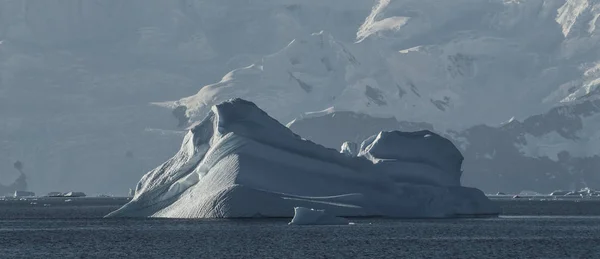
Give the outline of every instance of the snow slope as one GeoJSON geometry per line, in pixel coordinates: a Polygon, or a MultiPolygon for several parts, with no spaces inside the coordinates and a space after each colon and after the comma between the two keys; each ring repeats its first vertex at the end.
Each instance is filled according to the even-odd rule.
{"type": "Polygon", "coordinates": [[[244,97],[257,103],[281,122],[286,123],[300,115],[320,111],[351,111],[378,117],[393,117],[405,121],[427,121],[442,129],[460,129],[479,124],[496,125],[513,117],[520,119],[544,112],[555,106],[574,101],[594,90],[600,81],[597,66],[600,61],[598,33],[595,28],[599,6],[597,1],[489,1],[469,0],[447,1],[400,0],[396,1],[382,0],[377,2],[370,14],[357,29],[355,42],[341,41],[327,31],[306,36],[300,35],[287,46],[251,65],[234,70],[224,76],[220,82],[203,87],[198,94],[165,105],[175,107],[186,107],[188,116],[192,121],[202,118],[210,106],[232,97],[244,97]]]}
{"type": "Polygon", "coordinates": [[[358,157],[348,156],[303,139],[259,109],[255,104],[241,99],[232,99],[212,107],[207,117],[191,129],[178,153],[162,165],[146,174],[139,183],[133,200],[108,216],[115,217],[231,218],[236,217],[293,217],[295,207],[307,207],[326,210],[335,216],[441,217],[450,217],[460,215],[495,214],[499,211],[479,190],[459,186],[462,155],[449,141],[428,131],[411,133],[395,132],[383,132],[364,141],[358,157]],[[412,149],[420,152],[405,152],[412,149]]]}

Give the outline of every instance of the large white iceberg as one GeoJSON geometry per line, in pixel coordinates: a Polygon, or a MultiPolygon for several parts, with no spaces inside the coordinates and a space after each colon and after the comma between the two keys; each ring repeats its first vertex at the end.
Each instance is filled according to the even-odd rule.
{"type": "Polygon", "coordinates": [[[179,152],[165,163],[145,175],[137,185],[134,198],[120,209],[108,215],[110,217],[224,218],[253,217],[293,217],[295,207],[304,207],[324,210],[336,216],[435,217],[449,217],[469,215],[495,215],[500,210],[478,189],[460,186],[462,155],[450,141],[429,131],[407,133],[401,132],[382,132],[364,141],[357,155],[344,154],[303,139],[268,115],[253,103],[240,99],[233,99],[214,106],[204,120],[192,127],[186,136],[179,152]]]}

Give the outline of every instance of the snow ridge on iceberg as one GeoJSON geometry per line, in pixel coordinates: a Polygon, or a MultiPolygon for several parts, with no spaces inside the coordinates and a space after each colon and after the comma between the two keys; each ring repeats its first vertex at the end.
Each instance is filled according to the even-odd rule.
{"type": "Polygon", "coordinates": [[[337,216],[437,217],[450,217],[464,215],[497,214],[498,210],[480,190],[460,186],[460,165],[463,158],[459,151],[447,140],[429,131],[407,133],[399,132],[383,132],[364,141],[357,155],[343,154],[303,139],[268,115],[253,103],[240,99],[232,99],[212,107],[207,117],[190,129],[179,152],[172,158],[143,177],[136,188],[136,193],[132,201],[107,216],[112,217],[226,218],[249,217],[293,217],[295,207],[307,207],[326,211],[337,216]]]}

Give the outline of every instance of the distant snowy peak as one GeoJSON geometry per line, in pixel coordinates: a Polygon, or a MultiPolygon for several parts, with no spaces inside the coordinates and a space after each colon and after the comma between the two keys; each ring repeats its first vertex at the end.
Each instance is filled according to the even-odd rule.
{"type": "Polygon", "coordinates": [[[288,119],[299,114],[306,108],[312,106],[326,108],[323,104],[330,104],[343,89],[347,70],[359,65],[355,57],[351,54],[329,34],[322,32],[313,34],[309,37],[295,39],[280,51],[276,53],[265,57],[259,62],[248,67],[237,69],[224,76],[220,82],[203,87],[197,95],[182,99],[178,104],[187,106],[188,116],[198,119],[205,115],[206,109],[215,104],[230,98],[243,97],[255,102],[263,107],[278,119],[288,119]]]}
{"type": "MultiPolygon", "coordinates": [[[[357,38],[361,43],[368,40],[400,52],[401,56],[394,59],[397,74],[405,74],[415,85],[432,89],[422,94],[426,96],[437,96],[436,104],[443,104],[445,99],[452,103],[443,116],[456,118],[460,114],[488,124],[496,124],[511,117],[523,118],[543,112],[563,102],[570,102],[593,91],[600,83],[597,68],[600,57],[599,51],[593,51],[600,46],[600,38],[596,28],[600,11],[600,1],[595,0],[543,1],[486,1],[468,0],[448,1],[431,4],[427,1],[397,1],[381,0],[358,31],[357,38]],[[406,22],[397,29],[383,29],[374,22],[405,16],[406,22]],[[515,100],[511,106],[505,106],[504,100],[515,100]],[[441,93],[441,89],[447,89],[448,93],[441,93]],[[477,107],[478,112],[473,112],[473,107],[477,107]]],[[[438,122],[444,118],[428,115],[425,120],[438,122]]],[[[460,118],[464,124],[475,125],[464,118],[460,118]]],[[[413,118],[401,117],[409,120],[413,118]]]]}
{"type": "Polygon", "coordinates": [[[357,34],[357,39],[359,42],[374,34],[377,34],[389,31],[399,30],[410,19],[409,17],[397,16],[383,18],[383,13],[387,8],[390,3],[390,0],[380,0],[373,8],[371,14],[367,17],[365,21],[359,28],[357,34]]]}
{"type": "Polygon", "coordinates": [[[394,71],[384,56],[374,56],[354,46],[348,47],[334,39],[329,33],[321,32],[294,40],[280,51],[265,57],[259,62],[247,67],[234,70],[223,77],[219,83],[205,86],[195,95],[170,104],[171,107],[186,107],[187,116],[194,120],[202,118],[207,113],[207,108],[216,103],[232,98],[240,97],[253,101],[262,107],[275,118],[284,123],[304,114],[327,109],[357,111],[384,116],[397,116],[402,102],[428,106],[427,110],[447,105],[448,99],[437,100],[428,98],[426,102],[421,102],[420,90],[408,80],[401,80],[402,84],[396,82],[394,71]]]}

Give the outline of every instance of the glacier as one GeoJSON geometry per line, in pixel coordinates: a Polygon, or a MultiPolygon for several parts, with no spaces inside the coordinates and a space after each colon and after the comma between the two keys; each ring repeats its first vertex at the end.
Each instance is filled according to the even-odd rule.
{"type": "Polygon", "coordinates": [[[136,188],[135,195],[131,201],[106,217],[224,218],[271,217],[293,217],[295,207],[303,207],[325,210],[334,216],[372,216],[428,218],[486,215],[497,215],[500,211],[479,189],[460,186],[462,156],[457,148],[448,140],[430,131],[408,132],[382,132],[363,141],[357,156],[344,154],[303,139],[271,117],[251,102],[240,99],[232,99],[213,106],[207,116],[189,130],[179,152],[166,162],[143,176],[136,188]]]}

